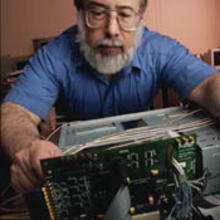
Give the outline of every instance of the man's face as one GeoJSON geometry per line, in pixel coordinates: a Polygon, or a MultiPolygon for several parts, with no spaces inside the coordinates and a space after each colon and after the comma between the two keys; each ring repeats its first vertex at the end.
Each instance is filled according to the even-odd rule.
{"type": "Polygon", "coordinates": [[[139,21],[142,19],[138,14],[140,11],[140,0],[85,0],[84,5],[85,10],[79,13],[78,25],[79,27],[78,39],[82,51],[87,61],[97,70],[105,74],[115,73],[130,63],[137,48],[140,42],[142,31],[142,25],[139,21]],[[131,22],[127,22],[131,12],[133,12],[137,21],[136,29],[129,28],[131,22]],[[91,13],[88,15],[89,9],[91,13]],[[101,26],[96,27],[97,24],[101,26]]]}

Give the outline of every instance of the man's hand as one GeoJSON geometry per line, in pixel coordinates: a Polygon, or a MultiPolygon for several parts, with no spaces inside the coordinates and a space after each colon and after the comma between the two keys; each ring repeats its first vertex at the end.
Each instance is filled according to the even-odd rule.
{"type": "Polygon", "coordinates": [[[14,157],[13,162],[10,169],[11,173],[11,179],[12,185],[16,191],[22,193],[26,193],[32,191],[37,188],[41,186],[43,175],[40,164],[40,159],[54,157],[63,155],[62,151],[55,145],[52,142],[40,140],[36,140],[31,142],[29,147],[23,149],[17,152],[14,157]]]}

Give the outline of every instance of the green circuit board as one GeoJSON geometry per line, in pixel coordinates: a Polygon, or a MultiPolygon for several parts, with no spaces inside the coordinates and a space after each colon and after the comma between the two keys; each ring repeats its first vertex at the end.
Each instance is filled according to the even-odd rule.
{"type": "Polygon", "coordinates": [[[127,185],[129,189],[131,201],[131,215],[149,212],[160,209],[164,202],[171,198],[170,193],[173,186],[174,188],[171,162],[171,158],[174,157],[184,169],[187,179],[195,179],[196,175],[196,151],[197,144],[195,135],[187,135],[176,138],[172,138],[151,142],[131,144],[116,148],[108,148],[108,146],[97,148],[86,149],[74,155],[68,155],[51,159],[42,160],[41,164],[46,182],[44,187],[42,188],[51,219],[59,220],[98,219],[102,219],[108,207],[121,185],[127,185]]]}

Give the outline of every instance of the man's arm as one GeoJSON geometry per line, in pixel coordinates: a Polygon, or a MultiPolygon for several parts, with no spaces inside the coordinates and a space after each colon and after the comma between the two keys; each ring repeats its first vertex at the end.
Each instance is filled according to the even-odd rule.
{"type": "Polygon", "coordinates": [[[2,120],[1,125],[1,141],[3,150],[7,153],[12,160],[11,171],[11,178],[12,184],[17,191],[22,192],[27,192],[32,190],[40,186],[42,178],[43,177],[40,165],[40,159],[45,158],[53,157],[62,155],[62,153],[52,142],[40,140],[40,135],[38,131],[37,126],[41,120],[38,116],[24,108],[16,104],[10,102],[6,102],[2,104],[1,111],[2,116],[1,117],[2,120]]]}
{"type": "Polygon", "coordinates": [[[38,131],[37,126],[40,122],[40,118],[36,115],[29,111],[19,105],[10,102],[6,102],[2,104],[1,111],[2,115],[1,134],[2,135],[1,139],[2,146],[4,150],[9,156],[11,158],[13,158],[15,153],[22,149],[26,148],[29,144],[31,141],[38,140],[40,139],[40,135],[38,131]]]}
{"type": "Polygon", "coordinates": [[[188,98],[192,101],[207,109],[208,111],[220,120],[220,73],[218,73],[211,76],[210,76],[201,83],[189,94],[188,98]]]}

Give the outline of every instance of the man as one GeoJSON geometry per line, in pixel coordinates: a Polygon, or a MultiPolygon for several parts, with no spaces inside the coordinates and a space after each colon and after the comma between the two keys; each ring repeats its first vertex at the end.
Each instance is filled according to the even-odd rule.
{"type": "Polygon", "coordinates": [[[6,98],[2,106],[2,140],[3,148],[13,160],[11,168],[11,181],[15,189],[20,192],[28,192],[40,186],[42,175],[39,159],[63,155],[58,147],[48,141],[41,140],[37,128],[40,121],[46,119],[50,108],[56,100],[58,92],[61,89],[68,101],[74,119],[88,119],[104,117],[146,110],[157,91],[159,82],[165,83],[173,87],[179,94],[181,99],[188,99],[206,108],[215,116],[220,119],[220,75],[216,70],[190,54],[182,45],[168,37],[162,36],[143,27],[142,19],[147,4],[146,0],[75,0],[78,11],[78,27],[72,27],[38,52],[36,56],[30,60],[30,64],[26,66],[25,71],[6,98]]]}

